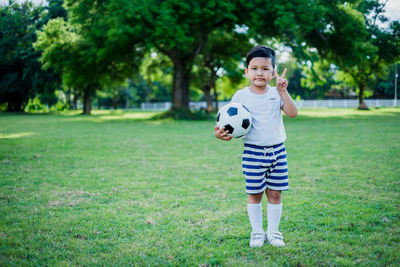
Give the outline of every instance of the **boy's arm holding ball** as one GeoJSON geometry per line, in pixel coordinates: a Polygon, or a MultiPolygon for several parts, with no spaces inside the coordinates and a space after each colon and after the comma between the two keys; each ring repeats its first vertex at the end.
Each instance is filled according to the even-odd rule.
{"type": "Polygon", "coordinates": [[[223,140],[228,141],[232,139],[232,136],[227,135],[229,131],[224,131],[224,128],[219,129],[219,128],[216,124],[214,128],[215,130],[215,136],[218,140],[219,139],[223,140]]]}
{"type": "Polygon", "coordinates": [[[287,69],[285,68],[281,76],[280,77],[277,73],[275,68],[274,72],[274,76],[276,79],[276,87],[282,99],[283,103],[282,110],[284,111],[285,115],[291,118],[293,118],[297,116],[297,108],[293,100],[287,90],[288,82],[285,78],[285,76],[287,69]]]}

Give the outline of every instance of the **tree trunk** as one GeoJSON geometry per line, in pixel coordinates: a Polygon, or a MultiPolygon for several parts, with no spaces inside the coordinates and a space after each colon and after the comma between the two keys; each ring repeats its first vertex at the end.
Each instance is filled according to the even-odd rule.
{"type": "MultiPolygon", "coordinates": [[[[218,78],[218,77],[215,71],[213,71],[212,74],[210,87],[214,90],[213,91],[215,102],[215,110],[218,110],[217,94],[216,87],[216,81],[218,78]]],[[[211,112],[214,108],[212,104],[211,103],[211,112]]]]}
{"type": "Polygon", "coordinates": [[[16,100],[18,101],[11,101],[7,103],[7,111],[12,112],[22,112],[24,110],[24,106],[27,106],[23,104],[22,101],[20,101],[16,100]]]}
{"type": "Polygon", "coordinates": [[[113,98],[113,108],[114,110],[118,109],[118,104],[119,96],[118,95],[114,95],[113,98]]]}
{"type": "MultiPolygon", "coordinates": [[[[211,68],[211,75],[207,85],[205,86],[203,90],[205,99],[207,103],[207,110],[208,112],[212,112],[214,110],[212,98],[211,93],[211,89],[213,89],[213,93],[216,100],[217,99],[216,96],[216,86],[215,86],[217,78],[218,78],[215,72],[211,68]]],[[[216,102],[216,109],[218,109],[218,106],[216,102]]]]}
{"type": "Polygon", "coordinates": [[[210,112],[213,110],[213,106],[211,94],[210,95],[211,89],[209,85],[206,85],[203,89],[204,95],[205,101],[206,99],[207,107],[207,111],[210,112]]]}
{"type": "Polygon", "coordinates": [[[358,109],[363,110],[368,110],[368,106],[365,104],[363,96],[364,92],[365,86],[364,84],[359,84],[359,93],[358,98],[359,104],[358,109]]]}
{"type": "Polygon", "coordinates": [[[218,96],[217,89],[214,85],[213,92],[214,90],[214,98],[215,106],[215,110],[218,110],[218,96]]]}
{"type": "Polygon", "coordinates": [[[72,109],[71,93],[71,89],[69,86],[68,89],[66,93],[66,97],[67,103],[69,109],[72,109]]]}
{"type": "Polygon", "coordinates": [[[171,110],[173,114],[180,111],[183,113],[190,114],[189,106],[189,102],[190,98],[189,93],[191,73],[192,65],[194,60],[201,51],[206,43],[209,32],[205,31],[201,33],[201,37],[199,41],[192,51],[189,53],[184,54],[176,48],[173,48],[169,50],[164,50],[163,48],[157,47],[160,51],[168,55],[172,62],[174,67],[173,81],[172,96],[172,108],[171,110]]]}
{"type": "Polygon", "coordinates": [[[173,86],[172,91],[173,89],[172,96],[172,110],[177,111],[179,110],[184,111],[189,111],[189,94],[190,78],[192,63],[179,58],[172,58],[174,66],[173,86]]]}
{"type": "Polygon", "coordinates": [[[75,89],[74,88],[73,99],[73,105],[72,109],[75,110],[77,110],[79,96],[79,92],[75,89]]]}
{"type": "Polygon", "coordinates": [[[83,114],[88,115],[92,114],[91,113],[91,96],[89,92],[84,92],[84,101],[83,114]]]}
{"type": "Polygon", "coordinates": [[[92,104],[92,98],[91,100],[92,94],[92,88],[93,87],[89,86],[84,90],[83,95],[84,104],[83,109],[83,114],[85,115],[89,115],[91,114],[92,104]]]}
{"type": "Polygon", "coordinates": [[[207,68],[210,70],[210,75],[208,83],[208,87],[209,89],[207,93],[208,93],[210,98],[210,102],[207,101],[206,91],[205,94],[205,95],[207,103],[207,110],[208,112],[212,112],[214,109],[214,107],[212,101],[211,93],[211,89],[213,90],[213,94],[215,102],[215,110],[218,110],[218,104],[216,86],[216,80],[218,79],[217,72],[216,70],[220,69],[212,63],[212,60],[211,60],[207,62],[206,63],[207,68]]]}
{"type": "Polygon", "coordinates": [[[199,41],[196,47],[189,53],[184,54],[176,48],[173,48],[169,50],[165,50],[159,47],[160,51],[168,55],[172,62],[174,67],[173,81],[172,96],[172,106],[171,113],[183,113],[190,114],[189,103],[190,98],[189,93],[191,73],[193,62],[196,57],[202,50],[207,40],[208,32],[203,32],[199,41]]]}

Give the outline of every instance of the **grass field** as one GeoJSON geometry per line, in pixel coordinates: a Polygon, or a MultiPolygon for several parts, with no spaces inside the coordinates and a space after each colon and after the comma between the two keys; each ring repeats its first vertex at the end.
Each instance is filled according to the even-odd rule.
{"type": "MultiPolygon", "coordinates": [[[[242,144],[240,140],[225,142],[215,139],[213,132],[214,121],[186,121],[148,120],[154,113],[98,112],[91,117],[71,114],[51,115],[20,115],[0,114],[0,265],[48,265],[53,266],[76,265],[106,265],[110,266],[145,265],[185,265],[190,266],[233,265],[302,266],[319,265],[400,266],[400,109],[376,109],[369,111],[359,111],[348,109],[319,109],[315,110],[302,110],[296,119],[284,119],[288,138],[286,142],[288,154],[290,191],[283,193],[283,212],[280,228],[284,235],[287,246],[280,249],[265,245],[261,248],[250,249],[248,244],[250,233],[241,167],[242,144]]],[[[264,218],[266,223],[266,203],[263,199],[264,218]]]]}

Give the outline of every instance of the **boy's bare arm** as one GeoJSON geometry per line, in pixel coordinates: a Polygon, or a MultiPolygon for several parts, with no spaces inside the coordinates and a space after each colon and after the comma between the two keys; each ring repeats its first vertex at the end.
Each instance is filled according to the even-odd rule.
{"type": "Polygon", "coordinates": [[[232,136],[227,135],[228,133],[228,131],[224,131],[224,128],[218,129],[220,128],[217,125],[214,127],[215,131],[215,136],[218,140],[219,139],[223,140],[228,141],[232,139],[232,136]]]}
{"type": "Polygon", "coordinates": [[[285,115],[291,118],[293,118],[297,116],[297,108],[293,100],[288,92],[287,91],[284,93],[280,94],[283,102],[282,109],[284,111],[285,115]]]}
{"type": "Polygon", "coordinates": [[[287,69],[285,68],[281,76],[280,77],[277,73],[275,68],[274,72],[274,76],[277,80],[276,85],[278,92],[279,93],[281,97],[283,102],[282,109],[284,111],[285,115],[291,118],[293,118],[297,116],[297,108],[293,100],[287,90],[288,82],[285,78],[285,76],[287,69]]]}

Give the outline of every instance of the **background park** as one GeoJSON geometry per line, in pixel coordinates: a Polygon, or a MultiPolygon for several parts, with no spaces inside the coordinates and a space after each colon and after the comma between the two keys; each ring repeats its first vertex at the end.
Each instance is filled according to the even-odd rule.
{"type": "Polygon", "coordinates": [[[400,179],[400,108],[396,107],[398,81],[396,77],[400,55],[400,20],[388,16],[387,1],[364,0],[346,1],[252,1],[205,1],[51,0],[42,4],[18,1],[0,2],[0,266],[27,265],[189,265],[208,266],[215,265],[294,266],[325,265],[400,266],[400,179]],[[288,68],[289,91],[295,100],[354,99],[358,102],[354,108],[301,108],[296,119],[285,118],[290,181],[290,190],[283,195],[284,211],[280,227],[285,237],[286,247],[278,249],[268,245],[255,249],[248,246],[250,230],[241,167],[242,141],[237,139],[228,143],[215,139],[213,129],[218,102],[229,100],[236,90],[248,84],[244,76],[244,59],[248,50],[256,44],[264,44],[276,48],[278,69],[288,68]],[[140,111],[142,103],[171,102],[168,111],[140,111]],[[392,99],[394,107],[368,107],[366,99],[392,99]],[[205,110],[190,109],[191,101],[205,101],[205,110]]]}

